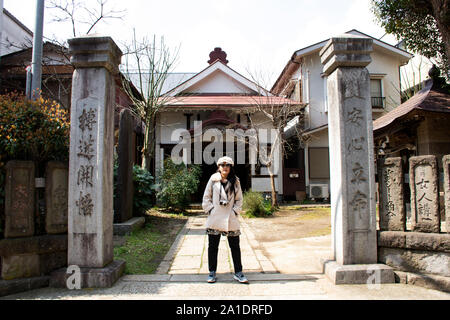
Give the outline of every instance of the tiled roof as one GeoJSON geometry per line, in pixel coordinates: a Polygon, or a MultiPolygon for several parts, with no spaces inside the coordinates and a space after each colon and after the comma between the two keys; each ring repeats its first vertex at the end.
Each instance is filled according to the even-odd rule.
{"type": "Polygon", "coordinates": [[[450,112],[450,95],[434,90],[433,89],[433,80],[428,80],[425,84],[424,88],[411,98],[390,112],[374,121],[373,126],[374,131],[379,130],[389,125],[401,117],[406,115],[414,110],[421,110],[435,112],[450,112]]]}

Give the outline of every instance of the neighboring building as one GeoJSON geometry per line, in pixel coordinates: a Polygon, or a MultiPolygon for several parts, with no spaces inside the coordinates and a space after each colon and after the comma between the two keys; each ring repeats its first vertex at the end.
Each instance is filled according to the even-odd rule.
{"type": "MultiPolygon", "coordinates": [[[[59,102],[65,109],[70,110],[71,88],[71,84],[73,69],[70,63],[67,48],[49,42],[45,42],[43,46],[42,89],[44,96],[59,102]]],[[[24,92],[26,87],[26,68],[31,65],[32,59],[32,48],[29,47],[24,49],[2,56],[0,63],[0,73],[1,89],[0,93],[15,91],[24,92]]]]}
{"type": "Polygon", "coordinates": [[[411,156],[430,155],[437,155],[440,170],[442,173],[442,157],[450,153],[450,95],[447,84],[447,89],[442,89],[434,78],[424,82],[424,88],[411,98],[392,111],[375,120],[373,124],[374,134],[374,141],[375,147],[379,156],[388,157],[401,157],[406,171],[408,167],[408,161],[411,156]]]}
{"type": "MultiPolygon", "coordinates": [[[[400,70],[401,74],[401,91],[403,95],[402,100],[405,101],[413,95],[422,89],[424,84],[426,80],[430,79],[429,72],[433,66],[433,62],[429,59],[419,54],[415,54],[406,65],[402,66],[400,70]]],[[[403,50],[407,50],[403,40],[395,46],[403,50]]]]}
{"type": "MultiPolygon", "coordinates": [[[[241,129],[245,132],[249,128],[272,130],[271,124],[263,114],[255,109],[255,105],[262,106],[279,106],[285,103],[297,103],[291,100],[272,96],[271,94],[229,67],[226,55],[220,48],[216,48],[210,55],[209,67],[192,76],[168,92],[170,99],[169,103],[159,112],[157,120],[155,160],[155,167],[156,171],[162,168],[165,159],[171,157],[173,148],[178,144],[179,139],[172,137],[173,133],[180,129],[189,131],[193,138],[195,130],[200,128],[197,121],[201,121],[203,141],[201,145],[201,161],[202,175],[198,191],[192,200],[200,201],[209,178],[217,169],[217,165],[213,162],[208,164],[203,155],[203,151],[211,145],[212,137],[204,133],[211,129],[217,129],[224,134],[226,129],[241,129]]],[[[236,163],[235,168],[244,190],[251,190],[267,193],[271,193],[271,184],[268,169],[259,163],[251,165],[249,159],[256,155],[254,149],[245,144],[245,164],[237,164],[237,142],[233,136],[224,135],[223,146],[223,155],[219,152],[213,155],[215,160],[225,154],[232,157],[236,163]],[[227,153],[226,141],[233,148],[227,153]]],[[[279,196],[283,196],[283,172],[281,164],[282,155],[278,147],[274,152],[274,169],[279,168],[275,177],[275,186],[279,196]]],[[[183,152],[183,161],[195,163],[194,147],[192,140],[187,143],[191,145],[191,153],[183,152]]],[[[259,143],[267,143],[271,148],[274,137],[268,138],[258,131],[259,143]]],[[[184,76],[176,75],[178,79],[184,76]]]]}
{"type": "MultiPolygon", "coordinates": [[[[373,125],[374,131],[374,143],[377,156],[377,163],[381,162],[382,158],[401,157],[405,179],[405,198],[410,197],[409,174],[409,157],[418,156],[433,155],[437,157],[439,174],[440,205],[442,222],[445,220],[443,191],[444,187],[444,170],[442,160],[444,155],[450,154],[450,86],[443,87],[440,79],[432,78],[424,83],[421,91],[392,111],[374,121],[373,125]]],[[[408,201],[406,207],[408,218],[410,217],[410,207],[408,201]]]]}
{"type": "MultiPolygon", "coordinates": [[[[310,198],[328,198],[330,173],[328,139],[328,111],[326,79],[322,72],[323,68],[320,58],[319,53],[328,40],[317,43],[296,51],[273,86],[272,93],[299,101],[306,104],[305,113],[305,119],[298,125],[303,132],[300,151],[293,155],[297,160],[291,162],[289,158],[284,161],[290,165],[297,163],[297,169],[303,171],[304,183],[297,191],[306,191],[310,198]]],[[[350,36],[373,38],[373,51],[371,55],[372,61],[367,67],[370,74],[373,115],[374,120],[401,104],[400,67],[406,64],[413,57],[410,53],[360,32],[355,29],[345,33],[350,36]]],[[[297,125],[293,125],[291,129],[286,131],[288,137],[297,125]]]]}
{"type": "Polygon", "coordinates": [[[0,10],[2,11],[2,15],[0,21],[0,56],[6,55],[15,52],[19,51],[32,45],[33,32],[29,29],[8,11],[0,6],[0,10]]]}

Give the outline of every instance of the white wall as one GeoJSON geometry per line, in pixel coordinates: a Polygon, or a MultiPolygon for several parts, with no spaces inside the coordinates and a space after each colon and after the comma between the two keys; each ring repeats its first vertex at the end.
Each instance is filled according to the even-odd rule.
{"type": "Polygon", "coordinates": [[[19,25],[15,22],[1,10],[3,20],[2,23],[2,29],[0,45],[1,47],[1,55],[5,55],[22,50],[23,49],[32,46],[32,36],[27,32],[19,25]]]}
{"type": "MultiPolygon", "coordinates": [[[[312,129],[320,127],[328,123],[328,112],[326,86],[326,78],[321,76],[323,70],[323,66],[320,60],[319,51],[315,51],[309,55],[305,56],[303,66],[296,71],[292,78],[300,78],[302,82],[302,91],[303,101],[308,104],[306,109],[308,120],[306,123],[306,129],[312,129]]],[[[396,107],[401,104],[400,91],[400,75],[399,70],[400,60],[396,57],[383,51],[384,49],[377,47],[371,55],[372,61],[367,67],[372,78],[381,79],[383,96],[386,98],[386,106],[384,111],[374,111],[373,116],[376,118],[392,110],[396,107]]]]}
{"type": "Polygon", "coordinates": [[[371,54],[372,62],[366,67],[371,75],[383,74],[384,75],[379,77],[382,81],[382,91],[383,95],[386,99],[385,112],[386,113],[394,109],[401,104],[400,85],[400,74],[399,67],[401,64],[399,59],[391,55],[383,54],[383,51],[376,50],[371,54]]]}
{"type": "Polygon", "coordinates": [[[157,130],[159,134],[159,140],[157,137],[157,143],[168,144],[174,144],[178,141],[172,141],[171,136],[174,131],[178,129],[186,129],[186,117],[184,116],[184,112],[163,112],[165,113],[160,113],[157,130]]]}
{"type": "Polygon", "coordinates": [[[301,69],[300,67],[293,76],[294,79],[300,79],[302,83],[301,91],[302,90],[303,101],[309,105],[306,108],[308,120],[306,122],[306,129],[319,127],[328,123],[327,115],[326,102],[324,89],[325,83],[325,79],[320,76],[323,70],[323,66],[321,63],[318,50],[316,52],[304,57],[304,62],[301,69]]]}
{"type": "Polygon", "coordinates": [[[209,94],[216,93],[237,94],[248,93],[252,93],[252,91],[238,82],[234,80],[223,72],[219,70],[216,71],[187,90],[190,93],[203,93],[209,94]]]}
{"type": "Polygon", "coordinates": [[[423,56],[419,55],[415,55],[406,66],[401,67],[401,87],[403,91],[416,85],[424,81],[429,78],[428,74],[433,65],[431,61],[427,58],[423,56]]]}

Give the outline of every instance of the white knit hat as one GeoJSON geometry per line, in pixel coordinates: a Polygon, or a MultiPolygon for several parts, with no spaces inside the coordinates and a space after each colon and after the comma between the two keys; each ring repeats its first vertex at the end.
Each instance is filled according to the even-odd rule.
{"type": "Polygon", "coordinates": [[[226,156],[221,158],[217,160],[217,166],[219,166],[221,164],[226,163],[231,165],[234,166],[234,164],[233,160],[229,157],[226,156]]]}

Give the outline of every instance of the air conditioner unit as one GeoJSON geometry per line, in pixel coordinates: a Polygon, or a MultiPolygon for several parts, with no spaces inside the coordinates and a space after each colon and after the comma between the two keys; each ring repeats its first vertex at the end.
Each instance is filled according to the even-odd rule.
{"type": "Polygon", "coordinates": [[[310,184],[310,190],[309,194],[310,198],[314,199],[318,198],[327,199],[329,198],[329,189],[327,184],[310,184]]]}

